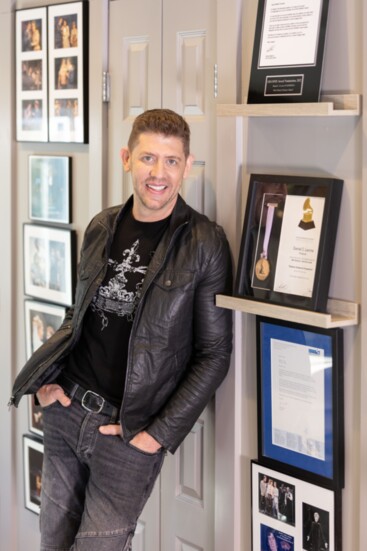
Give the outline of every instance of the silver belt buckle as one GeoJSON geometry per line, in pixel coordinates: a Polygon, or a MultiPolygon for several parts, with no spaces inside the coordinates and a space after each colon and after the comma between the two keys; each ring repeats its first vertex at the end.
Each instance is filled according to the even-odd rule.
{"type": "Polygon", "coordinates": [[[95,413],[99,413],[102,411],[105,401],[103,397],[96,393],[88,389],[84,394],[82,398],[81,404],[84,409],[89,412],[95,413]]]}

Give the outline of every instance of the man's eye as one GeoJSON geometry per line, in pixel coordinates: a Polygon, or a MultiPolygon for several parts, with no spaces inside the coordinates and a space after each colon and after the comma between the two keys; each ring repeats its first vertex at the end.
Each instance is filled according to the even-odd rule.
{"type": "Polygon", "coordinates": [[[152,156],[146,155],[142,157],[143,162],[147,162],[148,163],[152,162],[153,158],[152,156]]]}
{"type": "Polygon", "coordinates": [[[178,164],[176,159],[168,159],[167,162],[168,165],[172,167],[177,165],[178,164]]]}

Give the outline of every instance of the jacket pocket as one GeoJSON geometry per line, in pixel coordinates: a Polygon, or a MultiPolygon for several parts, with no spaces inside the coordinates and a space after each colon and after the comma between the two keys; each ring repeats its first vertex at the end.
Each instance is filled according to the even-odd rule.
{"type": "Polygon", "coordinates": [[[159,274],[160,275],[154,281],[147,297],[144,309],[145,319],[151,319],[153,323],[159,327],[172,330],[186,323],[192,314],[195,283],[195,273],[191,271],[178,271],[167,270],[159,274]]]}

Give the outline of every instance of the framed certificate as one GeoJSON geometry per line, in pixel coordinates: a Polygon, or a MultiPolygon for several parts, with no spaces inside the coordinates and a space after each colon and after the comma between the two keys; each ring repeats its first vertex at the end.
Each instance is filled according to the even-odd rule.
{"type": "Polygon", "coordinates": [[[292,476],[288,473],[272,469],[252,460],[251,465],[252,495],[252,551],[276,550],[283,551],[318,550],[341,551],[341,491],[324,488],[292,476]]]}
{"type": "Polygon", "coordinates": [[[258,441],[259,460],[273,468],[286,469],[288,473],[330,488],[342,488],[344,484],[344,411],[343,388],[343,330],[339,328],[327,330],[260,317],[257,317],[256,327],[257,331],[258,401],[259,436],[258,441]]]}
{"type": "Polygon", "coordinates": [[[265,103],[318,102],[319,96],[329,0],[306,0],[301,2],[297,0],[259,0],[255,35],[253,56],[248,97],[248,103],[265,103]]]}
{"type": "Polygon", "coordinates": [[[250,180],[234,295],[322,312],[326,310],[343,184],[341,180],[326,178],[253,174],[250,180]]]}

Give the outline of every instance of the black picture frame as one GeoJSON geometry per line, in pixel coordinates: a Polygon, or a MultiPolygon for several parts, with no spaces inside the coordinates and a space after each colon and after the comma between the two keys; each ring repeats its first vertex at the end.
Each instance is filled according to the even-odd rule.
{"type": "Polygon", "coordinates": [[[17,10],[15,14],[16,66],[16,138],[18,142],[48,142],[48,89],[47,10],[46,6],[39,8],[17,10]]]}
{"type": "Polygon", "coordinates": [[[281,471],[268,467],[260,462],[252,460],[251,465],[252,536],[252,551],[262,551],[274,549],[281,551],[293,551],[326,549],[330,551],[342,551],[342,502],[341,491],[325,488],[293,476],[286,471],[281,471]]]}
{"type": "Polygon", "coordinates": [[[48,59],[49,81],[49,142],[88,143],[88,86],[89,68],[88,31],[89,3],[84,1],[56,4],[48,7],[48,36],[49,52],[48,59]]]}
{"type": "Polygon", "coordinates": [[[28,427],[30,432],[40,438],[43,438],[44,434],[44,427],[43,410],[42,406],[35,403],[34,395],[27,395],[28,405],[28,427]]]}
{"type": "Polygon", "coordinates": [[[239,258],[234,292],[236,296],[304,309],[322,312],[326,310],[342,194],[343,181],[335,178],[261,174],[251,174],[242,234],[239,258]],[[265,259],[267,268],[260,273],[265,259]]]}
{"type": "Polygon", "coordinates": [[[25,299],[24,304],[25,334],[26,336],[26,356],[28,360],[35,351],[51,337],[61,325],[66,313],[66,307],[50,303],[29,299],[25,299]]]}
{"type": "Polygon", "coordinates": [[[257,355],[258,435],[258,457],[263,464],[276,469],[282,470],[318,485],[333,489],[344,488],[344,445],[343,328],[324,329],[257,316],[256,321],[257,355]]]}
{"type": "Polygon", "coordinates": [[[307,1],[301,4],[293,0],[280,4],[274,0],[259,0],[258,6],[252,63],[247,103],[281,103],[314,102],[319,101],[327,21],[329,0],[319,0],[311,3],[307,1]]]}
{"type": "Polygon", "coordinates": [[[71,157],[67,156],[37,155],[29,155],[29,218],[35,221],[62,224],[69,224],[71,221],[72,199],[71,186],[71,157]]]}
{"type": "MultiPolygon", "coordinates": [[[[61,324],[66,314],[66,307],[44,302],[27,299],[24,302],[25,338],[26,336],[26,358],[29,359],[34,352],[51,337],[61,324]]],[[[41,406],[36,404],[33,395],[28,396],[28,409],[29,431],[39,437],[43,437],[43,410],[41,406]]]]}
{"type": "Polygon", "coordinates": [[[66,306],[71,306],[74,299],[76,276],[76,231],[71,229],[37,224],[23,223],[23,250],[24,260],[23,264],[24,276],[24,291],[26,295],[45,301],[66,306]]]}
{"type": "Polygon", "coordinates": [[[24,477],[24,487],[25,507],[34,513],[40,515],[40,502],[42,482],[42,471],[44,448],[43,442],[39,439],[25,434],[23,437],[23,455],[24,477]]]}

